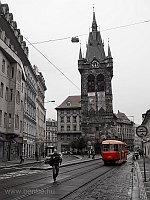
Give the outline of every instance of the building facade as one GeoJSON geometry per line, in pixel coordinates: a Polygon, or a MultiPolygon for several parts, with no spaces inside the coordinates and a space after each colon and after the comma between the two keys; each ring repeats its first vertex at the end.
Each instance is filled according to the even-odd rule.
{"type": "Polygon", "coordinates": [[[52,119],[47,119],[46,122],[46,134],[45,147],[50,146],[55,146],[56,148],[57,144],[57,121],[52,119]]]}
{"type": "Polygon", "coordinates": [[[69,96],[63,101],[61,105],[56,108],[57,112],[57,146],[58,150],[62,152],[66,151],[70,151],[70,143],[74,140],[81,136],[81,97],[79,96],[69,96]]]}
{"type": "MultiPolygon", "coordinates": [[[[0,160],[7,160],[18,159],[22,152],[23,136],[23,112],[25,92],[24,91],[26,76],[24,70],[23,62],[18,54],[17,48],[15,48],[15,38],[17,34],[16,31],[16,22],[13,21],[13,17],[11,13],[9,13],[9,9],[7,4],[0,4],[0,160]]],[[[24,45],[24,49],[19,40],[18,44],[27,57],[28,52],[28,48],[24,45]]]]}
{"type": "Polygon", "coordinates": [[[46,87],[44,78],[41,72],[39,72],[37,67],[35,65],[34,67],[36,71],[37,81],[37,88],[36,105],[36,144],[36,148],[35,150],[39,156],[43,155],[44,151],[46,135],[46,110],[44,106],[45,92],[47,89],[46,87]]]}
{"type": "Polygon", "coordinates": [[[26,66],[24,67],[26,76],[27,77],[25,85],[25,90],[24,109],[24,119],[23,138],[23,156],[26,158],[31,157],[33,158],[35,153],[35,149],[36,133],[36,105],[37,87],[37,79],[35,71],[33,67],[31,66],[26,66]]]}
{"type": "Polygon", "coordinates": [[[112,85],[111,83],[113,75],[113,57],[112,59],[109,43],[108,46],[108,54],[106,57],[104,49],[104,44],[102,40],[100,32],[97,27],[97,24],[95,16],[95,12],[93,12],[92,30],[89,34],[89,36],[86,53],[86,57],[83,59],[81,48],[80,49],[78,64],[78,69],[81,75],[81,105],[82,119],[81,123],[82,131],[83,135],[86,135],[90,140],[94,140],[96,132],[100,132],[105,134],[106,138],[109,137],[108,131],[112,125],[113,127],[114,125],[113,103],[112,90],[112,85]]]}
{"type": "MultiPolygon", "coordinates": [[[[25,41],[24,41],[16,22],[13,18],[13,14],[9,12],[9,8],[7,4],[0,3],[0,160],[9,160],[18,159],[22,153],[26,157],[33,157],[35,152],[37,136],[39,137],[39,130],[37,130],[37,110],[36,106],[40,107],[40,111],[39,113],[43,112],[42,120],[43,120],[42,125],[40,124],[44,130],[45,124],[45,115],[46,115],[44,107],[45,85],[43,87],[43,78],[40,73],[36,74],[36,70],[31,64],[28,58],[29,51],[25,41]],[[42,95],[42,102],[40,99],[39,90],[41,91],[42,95]]],[[[44,135],[44,131],[42,131],[42,135],[44,135]]]]}
{"type": "Polygon", "coordinates": [[[147,136],[143,138],[144,142],[144,147],[145,155],[148,157],[150,157],[150,110],[147,110],[145,114],[142,115],[142,118],[143,120],[141,125],[146,126],[148,130],[148,132],[147,136]]]}
{"type": "Polygon", "coordinates": [[[119,139],[119,140],[123,141],[127,144],[127,148],[131,151],[135,150],[134,149],[135,132],[135,125],[133,121],[129,120],[127,116],[123,113],[118,110],[118,113],[114,115],[116,115],[116,125],[115,138],[119,139]]]}

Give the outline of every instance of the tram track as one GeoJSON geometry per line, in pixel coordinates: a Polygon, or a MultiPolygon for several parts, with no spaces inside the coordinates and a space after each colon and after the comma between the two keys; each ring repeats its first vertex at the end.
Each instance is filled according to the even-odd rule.
{"type": "MultiPolygon", "coordinates": [[[[26,184],[35,182],[41,180],[45,179],[46,178],[52,178],[52,173],[50,175],[46,175],[39,178],[35,178],[34,180],[31,180],[21,183],[8,186],[8,183],[6,188],[5,186],[1,188],[6,189],[7,189],[16,187],[21,186],[26,184]]],[[[74,166],[78,166],[77,168],[73,169],[72,168],[68,170],[68,168],[66,171],[62,172],[60,170],[59,175],[61,175],[71,172],[82,169],[83,167],[80,165],[83,163],[74,163],[74,166]]],[[[92,163],[87,166],[88,167],[95,165],[95,162],[94,164],[92,163]]],[[[43,172],[40,172],[41,175],[44,174],[45,170],[40,170],[43,172]]],[[[5,178],[3,182],[3,180],[0,180],[0,183],[2,187],[2,184],[5,180],[5,178]]],[[[31,176],[35,175],[36,177],[36,174],[29,174],[26,176],[31,176]]],[[[65,166],[60,166],[60,168],[64,168],[66,166],[64,165],[65,166]]],[[[97,161],[97,165],[98,164],[101,162],[97,161]]],[[[52,172],[52,171],[52,167],[51,169],[48,170],[52,172]]],[[[17,177],[13,177],[11,178],[15,178],[17,177]]],[[[19,177],[17,178],[21,178],[23,177],[19,177]]],[[[37,170],[38,172],[40,171],[38,170],[37,170]]],[[[89,160],[88,163],[90,162],[89,160]]],[[[48,171],[47,169],[46,171],[48,171]]]]}
{"type": "MultiPolygon", "coordinates": [[[[119,166],[117,166],[107,171],[102,174],[99,175],[88,181],[84,184],[79,186],[80,187],[77,187],[73,190],[67,194],[56,200],[77,200],[84,199],[84,198],[86,194],[87,199],[90,199],[90,197],[88,195],[89,191],[93,191],[94,188],[97,188],[98,184],[100,189],[101,187],[101,181],[103,185],[104,182],[108,183],[106,182],[108,182],[121,170],[122,172],[122,170],[127,163],[124,164],[119,166]]],[[[98,194],[96,199],[98,199],[99,199],[98,194]]],[[[92,199],[95,199],[96,194],[95,196],[92,199]]]]}
{"type": "MultiPolygon", "coordinates": [[[[32,196],[38,194],[38,189],[43,190],[41,191],[48,190],[52,190],[52,191],[58,187],[58,186],[67,184],[70,180],[71,181],[75,179],[77,179],[84,175],[85,177],[89,174],[95,171],[96,170],[100,171],[98,170],[101,168],[106,168],[103,164],[102,165],[98,165],[93,167],[93,168],[85,170],[81,172],[75,174],[66,178],[62,179],[57,182],[57,184],[47,184],[42,187],[37,188],[37,190],[31,194],[21,195],[17,197],[12,199],[11,197],[11,200],[32,199],[32,196]]],[[[66,198],[71,195],[77,191],[77,190],[81,189],[86,186],[90,183],[96,179],[101,177],[110,172],[115,168],[117,167],[115,166],[111,167],[113,168],[109,168],[103,173],[102,173],[95,178],[96,177],[91,178],[93,179],[81,185],[75,189],[59,198],[60,200],[64,199],[68,199],[66,198]]]]}
{"type": "MultiPolygon", "coordinates": [[[[98,161],[96,161],[91,163],[86,166],[84,165],[83,167],[83,163],[79,163],[73,166],[77,166],[76,168],[72,169],[68,169],[63,172],[60,172],[59,175],[60,176],[70,173],[74,174],[75,175],[70,175],[66,178],[58,182],[57,184],[61,184],[74,178],[76,178],[84,174],[89,173],[94,170],[97,169],[101,168],[104,165],[98,161]],[[77,170],[83,170],[84,172],[73,173],[76,171],[79,171],[77,170]],[[89,168],[90,166],[90,170],[89,168]]],[[[3,190],[10,190],[8,189],[14,190],[18,190],[17,188],[21,186],[27,185],[29,183],[33,183],[34,186],[34,182],[41,181],[45,179],[52,178],[52,174],[50,175],[46,176],[36,179],[24,182],[24,183],[12,185],[9,187],[3,187],[3,190]]],[[[41,186],[36,188],[36,191],[42,190],[49,189],[53,187],[53,183],[48,183],[41,187],[41,186]]],[[[14,198],[14,200],[26,199],[27,197],[35,194],[37,192],[33,192],[33,194],[26,194],[20,195],[14,198]]],[[[3,197],[3,200],[6,199],[10,199],[12,200],[12,196],[11,198],[8,194],[7,196],[3,197]]]]}
{"type": "Polygon", "coordinates": [[[76,193],[80,193],[80,195],[92,184],[92,185],[96,182],[101,178],[102,179],[103,177],[103,181],[104,180],[108,178],[103,176],[110,174],[111,171],[111,173],[115,171],[113,170],[116,170],[116,167],[113,168],[108,170],[101,174],[96,177],[93,178],[87,182],[82,185],[80,185],[80,186],[76,188],[72,191],[60,198],[57,200],[69,200],[67,199],[71,200],[75,200],[75,199],[77,200],[78,199],[78,195],[76,195],[76,193]]]}

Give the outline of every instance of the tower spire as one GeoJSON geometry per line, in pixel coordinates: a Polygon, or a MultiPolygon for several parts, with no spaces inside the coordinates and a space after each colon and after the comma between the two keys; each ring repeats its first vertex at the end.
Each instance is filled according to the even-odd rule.
{"type": "Polygon", "coordinates": [[[81,48],[81,44],[80,42],[80,47],[79,56],[79,60],[83,59],[82,58],[82,53],[81,48]]]}
{"type": "Polygon", "coordinates": [[[109,38],[108,40],[108,57],[112,57],[110,47],[109,42],[109,38]]]}
{"type": "Polygon", "coordinates": [[[93,10],[93,17],[92,26],[92,30],[89,34],[87,49],[86,54],[86,59],[90,62],[95,58],[100,61],[104,59],[105,58],[105,54],[104,47],[101,37],[100,31],[97,30],[97,24],[95,14],[94,7],[93,10]]]}
{"type": "Polygon", "coordinates": [[[97,24],[95,15],[94,6],[93,4],[93,18],[92,27],[92,31],[97,31],[97,24]]]}

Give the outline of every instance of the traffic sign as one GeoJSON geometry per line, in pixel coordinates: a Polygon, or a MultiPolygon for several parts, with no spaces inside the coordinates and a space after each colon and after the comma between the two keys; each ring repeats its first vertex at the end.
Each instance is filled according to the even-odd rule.
{"type": "Polygon", "coordinates": [[[142,137],[146,136],[148,132],[148,130],[146,126],[141,125],[136,128],[136,132],[137,136],[142,137]]]}

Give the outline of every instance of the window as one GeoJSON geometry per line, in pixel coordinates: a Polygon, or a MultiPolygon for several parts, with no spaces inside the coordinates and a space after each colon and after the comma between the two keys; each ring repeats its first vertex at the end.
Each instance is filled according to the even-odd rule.
{"type": "Polygon", "coordinates": [[[96,127],[96,131],[99,131],[99,127],[96,127]]]}
{"type": "Polygon", "coordinates": [[[76,116],[73,116],[73,121],[75,124],[76,120],[76,116]]]}
{"type": "Polygon", "coordinates": [[[64,110],[61,110],[61,114],[64,114],[64,110]]]}
{"type": "Polygon", "coordinates": [[[21,111],[23,111],[23,101],[21,99],[21,111]]]}
{"type": "Polygon", "coordinates": [[[114,144],[114,151],[118,151],[118,144],[114,144]]]}
{"type": "Polygon", "coordinates": [[[105,91],[105,77],[101,74],[100,73],[97,77],[97,90],[100,91],[105,91]]]}
{"type": "Polygon", "coordinates": [[[15,115],[15,129],[19,129],[19,116],[17,115],[15,115]]]}
{"type": "Polygon", "coordinates": [[[88,92],[94,92],[95,90],[95,77],[93,75],[89,75],[88,80],[88,92]]]}
{"type": "Polygon", "coordinates": [[[77,126],[75,125],[73,125],[73,131],[76,131],[77,130],[77,126]]]}
{"type": "Polygon", "coordinates": [[[4,98],[3,97],[3,93],[4,85],[1,81],[0,90],[0,97],[4,98]]]}
{"type": "Polygon", "coordinates": [[[8,101],[9,99],[9,92],[8,87],[6,87],[5,100],[8,101]]]}
{"type": "Polygon", "coordinates": [[[81,122],[81,116],[79,116],[79,122],[81,122]]]}
{"type": "Polygon", "coordinates": [[[8,128],[11,128],[11,114],[9,113],[8,126],[8,128]]]}
{"type": "Polygon", "coordinates": [[[70,131],[70,126],[67,126],[67,131],[70,131]]]}
{"type": "Polygon", "coordinates": [[[2,110],[0,110],[0,126],[2,126],[2,110]]]}
{"type": "Polygon", "coordinates": [[[3,58],[2,63],[2,72],[5,73],[5,60],[3,58]]]}
{"type": "Polygon", "coordinates": [[[70,117],[67,116],[67,123],[71,122],[70,121],[70,117]]]}
{"type": "Polygon", "coordinates": [[[10,67],[11,66],[7,65],[7,76],[10,77],[10,67]]]}
{"type": "Polygon", "coordinates": [[[13,99],[13,89],[10,89],[10,101],[14,100],[13,99]]]}
{"type": "Polygon", "coordinates": [[[109,144],[104,144],[103,147],[103,151],[109,151],[109,144]]]}
{"type": "Polygon", "coordinates": [[[61,131],[64,131],[64,126],[61,126],[61,131]]]}
{"type": "Polygon", "coordinates": [[[66,104],[66,106],[71,106],[71,102],[69,100],[66,104]]]}
{"type": "Polygon", "coordinates": [[[60,117],[62,118],[60,119],[61,123],[64,123],[64,117],[60,117]]]}
{"type": "Polygon", "coordinates": [[[7,113],[4,113],[4,128],[6,128],[7,124],[7,113]]]}
{"type": "Polygon", "coordinates": [[[70,135],[67,135],[67,140],[70,140],[70,135]]]}
{"type": "Polygon", "coordinates": [[[21,92],[17,91],[16,98],[16,103],[19,104],[20,104],[20,93],[21,92]]]}
{"type": "Polygon", "coordinates": [[[61,135],[61,140],[64,140],[64,135],[61,135]]]}
{"type": "Polygon", "coordinates": [[[22,84],[22,89],[21,90],[23,94],[23,82],[22,84]]]}
{"type": "Polygon", "coordinates": [[[22,125],[23,125],[22,121],[20,121],[20,133],[22,133],[23,129],[22,125]]]}
{"type": "Polygon", "coordinates": [[[11,70],[11,78],[15,77],[14,76],[14,67],[12,67],[11,70]]]}
{"type": "Polygon", "coordinates": [[[21,73],[19,69],[18,72],[18,81],[21,82],[21,73]]]}

